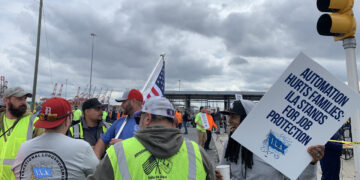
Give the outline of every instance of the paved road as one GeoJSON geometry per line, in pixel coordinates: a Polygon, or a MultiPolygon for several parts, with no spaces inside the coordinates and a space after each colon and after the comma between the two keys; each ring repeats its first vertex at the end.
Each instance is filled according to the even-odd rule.
{"type": "MultiPolygon", "coordinates": [[[[210,144],[210,148],[211,150],[206,151],[211,159],[213,163],[213,165],[217,165],[219,161],[218,151],[215,145],[215,143],[214,138],[213,138],[212,139],[210,144]]],[[[198,142],[197,133],[196,128],[190,127],[188,127],[188,134],[184,134],[184,137],[188,139],[192,140],[196,142],[198,142]]],[[[213,132],[213,137],[214,137],[216,138],[216,136],[213,132]]],[[[184,128],[182,128],[181,131],[184,132],[184,128]]]]}
{"type": "MultiPolygon", "coordinates": [[[[219,163],[220,156],[222,155],[224,144],[228,137],[228,134],[224,133],[223,131],[224,131],[222,127],[221,129],[221,134],[212,133],[212,139],[210,144],[210,148],[211,150],[206,151],[211,159],[213,163],[214,167],[215,166],[219,163]]],[[[184,134],[184,137],[187,138],[196,142],[198,142],[197,133],[196,128],[194,128],[191,126],[192,127],[188,127],[188,130],[189,134],[184,134]]],[[[181,131],[184,132],[184,128],[182,128],[181,131]]]]}

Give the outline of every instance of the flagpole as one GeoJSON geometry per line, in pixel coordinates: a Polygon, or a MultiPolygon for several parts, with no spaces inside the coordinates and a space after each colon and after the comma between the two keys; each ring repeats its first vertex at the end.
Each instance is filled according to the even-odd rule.
{"type": "Polygon", "coordinates": [[[147,80],[147,81],[141,91],[143,94],[145,90],[149,83],[152,78],[152,77],[161,61],[164,60],[165,54],[160,54],[160,58],[155,66],[148,79],[147,80]]]}

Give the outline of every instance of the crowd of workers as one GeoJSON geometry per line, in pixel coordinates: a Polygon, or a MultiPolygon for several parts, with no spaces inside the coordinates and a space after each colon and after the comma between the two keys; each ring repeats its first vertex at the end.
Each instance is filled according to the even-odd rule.
{"type": "MultiPolygon", "coordinates": [[[[240,124],[255,105],[252,101],[240,100],[234,102],[229,110],[212,112],[206,107],[201,107],[199,112],[194,119],[196,126],[198,138],[198,143],[188,140],[182,135],[188,133],[187,123],[191,118],[186,110],[182,116],[165,97],[153,97],[145,101],[140,91],[133,89],[126,91],[121,98],[115,100],[121,102],[122,116],[112,112],[103,112],[104,106],[95,98],[86,100],[81,107],[74,107],[74,112],[68,101],[60,97],[55,97],[47,100],[36,113],[32,114],[27,109],[26,98],[33,96],[20,87],[16,87],[5,90],[3,101],[5,108],[0,114],[0,179],[120,179],[223,179],[222,174],[216,170],[206,151],[210,149],[209,145],[213,130],[220,134],[220,125],[225,115],[229,117],[229,138],[225,144],[224,151],[220,164],[230,164],[232,179],[286,179],[285,176],[234,140],[230,136],[240,124]],[[205,129],[202,119],[204,114],[207,118],[210,128],[205,129]],[[105,121],[110,114],[115,120],[111,123],[105,121]],[[183,125],[185,132],[180,132],[183,125]]],[[[325,146],[318,145],[308,147],[308,152],[312,158],[311,162],[298,179],[303,180],[316,179],[316,164],[324,155],[325,146]]]]}

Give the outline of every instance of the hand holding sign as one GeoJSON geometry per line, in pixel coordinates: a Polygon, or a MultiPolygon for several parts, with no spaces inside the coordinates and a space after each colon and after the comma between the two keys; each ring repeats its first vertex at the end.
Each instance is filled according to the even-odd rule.
{"type": "Polygon", "coordinates": [[[307,151],[312,157],[313,158],[311,162],[311,164],[315,164],[317,161],[321,160],[324,155],[325,147],[324,145],[318,145],[316,146],[310,146],[307,151]]]}

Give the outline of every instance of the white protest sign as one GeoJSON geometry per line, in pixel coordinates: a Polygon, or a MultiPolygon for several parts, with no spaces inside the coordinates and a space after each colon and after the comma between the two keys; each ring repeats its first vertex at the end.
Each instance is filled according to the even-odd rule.
{"type": "Polygon", "coordinates": [[[243,99],[242,95],[240,94],[235,94],[235,100],[239,100],[243,99]]]}
{"type": "Polygon", "coordinates": [[[307,150],[308,147],[314,145],[324,145],[332,136],[360,106],[360,96],[342,82],[338,80],[321,66],[303,54],[300,54],[289,66],[282,75],[271,88],[262,98],[255,108],[248,114],[246,118],[237,129],[232,136],[237,141],[272,166],[291,179],[296,179],[310,163],[312,159],[307,150]]]}
{"type": "Polygon", "coordinates": [[[206,114],[207,113],[200,113],[201,118],[202,122],[202,124],[204,127],[204,129],[206,129],[210,128],[210,126],[208,122],[208,120],[206,114]]]}

